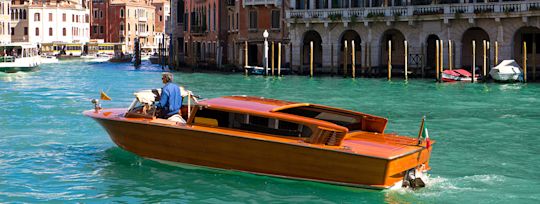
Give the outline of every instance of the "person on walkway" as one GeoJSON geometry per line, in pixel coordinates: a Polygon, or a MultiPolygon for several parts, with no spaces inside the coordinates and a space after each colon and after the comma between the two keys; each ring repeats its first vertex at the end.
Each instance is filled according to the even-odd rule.
{"type": "Polygon", "coordinates": [[[182,105],[182,101],[183,99],[180,92],[180,88],[176,84],[172,83],[173,79],[173,74],[166,72],[162,74],[162,81],[165,85],[162,87],[161,94],[159,101],[156,106],[161,113],[157,117],[170,120],[175,122],[186,123],[185,120],[181,116],[180,109],[182,105]]]}

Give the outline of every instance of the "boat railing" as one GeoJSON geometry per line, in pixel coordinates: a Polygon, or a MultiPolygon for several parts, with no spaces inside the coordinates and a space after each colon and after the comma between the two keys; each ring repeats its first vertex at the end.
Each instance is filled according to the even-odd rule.
{"type": "Polygon", "coordinates": [[[15,57],[11,56],[0,56],[0,62],[15,62],[15,57]]]}

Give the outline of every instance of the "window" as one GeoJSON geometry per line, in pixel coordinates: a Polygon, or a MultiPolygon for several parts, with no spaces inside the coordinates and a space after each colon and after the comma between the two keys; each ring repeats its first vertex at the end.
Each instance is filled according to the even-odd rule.
{"type": "Polygon", "coordinates": [[[28,27],[24,27],[24,35],[28,35],[28,27]]]}
{"type": "Polygon", "coordinates": [[[66,36],[66,28],[63,28],[62,31],[63,32],[63,36],[66,36]]]}
{"type": "Polygon", "coordinates": [[[49,22],[52,22],[53,20],[53,14],[51,13],[49,13],[49,22]]]}
{"type": "Polygon", "coordinates": [[[306,126],[292,122],[279,120],[277,119],[239,113],[235,113],[216,110],[206,108],[204,109],[197,110],[193,123],[198,125],[222,127],[225,128],[231,128],[267,134],[280,135],[278,136],[301,137],[310,137],[312,133],[311,129],[306,126]]]}
{"type": "Polygon", "coordinates": [[[85,22],[88,23],[89,23],[89,16],[87,13],[85,16],[85,22]]]}
{"type": "Polygon", "coordinates": [[[27,19],[26,10],[23,10],[22,13],[22,19],[27,19]]]}
{"type": "Polygon", "coordinates": [[[103,34],[104,32],[104,26],[100,26],[100,33],[103,34]]]}
{"type": "Polygon", "coordinates": [[[255,11],[250,11],[249,14],[249,29],[252,30],[256,30],[257,28],[257,12],[255,11]]]}
{"type": "Polygon", "coordinates": [[[75,15],[73,13],[72,15],[72,22],[76,22],[75,19],[75,15]]]}
{"type": "Polygon", "coordinates": [[[52,36],[53,34],[53,28],[49,28],[49,36],[52,36]]]}
{"type": "Polygon", "coordinates": [[[124,18],[124,9],[122,9],[124,8],[120,9],[120,17],[123,18],[124,18]]]}
{"type": "Polygon", "coordinates": [[[124,29],[124,25],[122,22],[120,25],[120,31],[122,31],[123,33],[124,29]]]}
{"type": "Polygon", "coordinates": [[[93,32],[95,34],[97,34],[98,33],[97,28],[98,30],[98,26],[92,26],[93,32]]]}
{"type": "Polygon", "coordinates": [[[14,28],[11,28],[11,35],[15,35],[15,31],[14,28]]]}
{"type": "Polygon", "coordinates": [[[34,21],[38,22],[39,20],[40,22],[40,13],[35,13],[34,16],[34,21]]]}
{"type": "Polygon", "coordinates": [[[62,21],[65,22],[66,22],[66,15],[64,12],[62,15],[62,21]]]}
{"type": "Polygon", "coordinates": [[[162,15],[159,16],[159,21],[162,22],[162,15]]]}
{"type": "Polygon", "coordinates": [[[279,29],[280,27],[280,11],[278,10],[273,10],[272,13],[272,27],[270,28],[275,29],[279,29]]]}
{"type": "Polygon", "coordinates": [[[98,17],[98,10],[94,10],[94,19],[97,19],[98,17]]]}
{"type": "Polygon", "coordinates": [[[100,18],[103,18],[103,11],[100,10],[100,18]]]}
{"type": "Polygon", "coordinates": [[[35,30],[35,35],[38,36],[39,36],[39,28],[36,27],[35,30]]]}

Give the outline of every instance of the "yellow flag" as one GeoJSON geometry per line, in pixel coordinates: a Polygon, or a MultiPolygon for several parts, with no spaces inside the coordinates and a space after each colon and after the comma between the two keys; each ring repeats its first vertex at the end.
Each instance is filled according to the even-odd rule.
{"type": "Polygon", "coordinates": [[[112,100],[105,92],[101,91],[100,95],[100,99],[103,100],[112,100]]]}

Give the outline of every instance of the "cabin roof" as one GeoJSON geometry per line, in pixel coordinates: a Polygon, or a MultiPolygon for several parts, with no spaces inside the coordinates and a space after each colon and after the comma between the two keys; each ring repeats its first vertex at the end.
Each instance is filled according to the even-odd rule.
{"type": "Polygon", "coordinates": [[[222,96],[224,97],[215,98],[202,101],[199,102],[199,105],[228,109],[240,109],[244,110],[248,112],[272,112],[273,110],[277,110],[291,105],[298,104],[303,104],[301,103],[291,102],[287,101],[272,99],[265,98],[261,97],[245,96],[222,96]]]}

